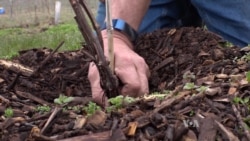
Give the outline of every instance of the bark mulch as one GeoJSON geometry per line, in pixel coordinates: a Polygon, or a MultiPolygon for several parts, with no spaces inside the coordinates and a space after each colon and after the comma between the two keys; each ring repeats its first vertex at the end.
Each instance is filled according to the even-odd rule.
{"type": "Polygon", "coordinates": [[[87,116],[83,109],[91,99],[90,87],[87,76],[89,60],[81,50],[62,52],[57,52],[47,48],[33,49],[20,51],[20,55],[11,60],[0,60],[0,140],[5,141],[28,141],[43,140],[47,141],[54,140],[68,141],[85,140],[114,141],[124,140],[137,141],[141,140],[150,141],[186,141],[190,140],[209,141],[217,140],[222,141],[226,140],[233,141],[250,141],[249,129],[250,125],[250,85],[247,79],[246,72],[250,70],[250,48],[226,47],[227,43],[220,37],[204,29],[183,27],[176,29],[164,29],[140,36],[136,42],[135,49],[146,61],[151,71],[149,83],[151,95],[136,99],[133,103],[125,104],[122,108],[108,112],[104,110],[99,111],[92,115],[87,116]],[[62,94],[73,98],[71,102],[66,105],[58,105],[53,102],[62,94]],[[14,113],[12,117],[6,117],[6,110],[11,107],[14,113]],[[49,111],[36,110],[42,105],[51,107],[49,111]]]}

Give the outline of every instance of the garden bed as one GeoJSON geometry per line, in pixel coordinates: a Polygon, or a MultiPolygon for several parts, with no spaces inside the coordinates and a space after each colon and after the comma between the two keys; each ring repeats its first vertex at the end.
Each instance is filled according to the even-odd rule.
{"type": "Polygon", "coordinates": [[[64,52],[54,52],[47,48],[24,50],[15,58],[10,61],[0,59],[0,115],[0,137],[2,141],[9,140],[60,140],[64,141],[87,140],[115,141],[124,140],[146,140],[150,141],[159,140],[169,141],[190,140],[210,141],[215,140],[245,141],[250,140],[249,128],[250,124],[250,103],[249,99],[250,85],[247,79],[247,72],[250,68],[250,59],[249,48],[227,47],[228,43],[222,40],[222,38],[204,29],[198,28],[181,28],[177,29],[164,29],[140,36],[136,42],[135,49],[137,53],[144,57],[151,71],[149,82],[151,95],[127,101],[125,97],[120,101],[121,105],[107,111],[103,109],[91,115],[86,107],[90,106],[97,107],[94,103],[88,103],[92,100],[90,87],[87,77],[89,60],[81,50],[64,52]],[[65,98],[57,99],[61,95],[67,96],[65,98]]]}

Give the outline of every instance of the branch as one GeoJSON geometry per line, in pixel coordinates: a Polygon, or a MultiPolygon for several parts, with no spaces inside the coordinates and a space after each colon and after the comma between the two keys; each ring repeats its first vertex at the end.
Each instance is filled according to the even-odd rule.
{"type": "Polygon", "coordinates": [[[95,57],[95,60],[93,60],[97,67],[99,71],[101,79],[101,85],[104,90],[105,90],[106,94],[110,94],[106,96],[109,97],[113,97],[118,95],[118,81],[116,77],[112,73],[109,67],[109,65],[105,58],[103,48],[103,44],[100,33],[97,29],[96,25],[93,19],[92,15],[83,0],[69,0],[74,11],[76,15],[75,18],[76,21],[84,39],[85,39],[86,44],[85,49],[86,49],[88,53],[95,57]],[[88,21],[90,21],[86,18],[86,14],[87,15],[91,22],[92,26],[90,26],[88,21]],[[95,30],[93,32],[92,28],[93,29],[95,30]],[[96,32],[97,36],[95,34],[96,32]]]}

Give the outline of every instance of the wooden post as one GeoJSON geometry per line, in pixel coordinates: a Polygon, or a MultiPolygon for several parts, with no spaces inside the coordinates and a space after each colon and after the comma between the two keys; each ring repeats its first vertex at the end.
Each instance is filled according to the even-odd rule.
{"type": "Polygon", "coordinates": [[[9,0],[10,6],[10,18],[13,18],[13,0],[9,0]]]}
{"type": "Polygon", "coordinates": [[[56,1],[55,4],[55,21],[54,22],[56,26],[58,24],[60,19],[61,5],[61,1],[56,1]]]}

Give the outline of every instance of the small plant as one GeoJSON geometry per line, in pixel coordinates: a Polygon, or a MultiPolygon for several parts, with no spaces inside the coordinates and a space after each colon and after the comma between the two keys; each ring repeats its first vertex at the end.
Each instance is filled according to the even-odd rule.
{"type": "Polygon", "coordinates": [[[246,74],[246,78],[249,84],[250,82],[250,72],[249,70],[246,74]]]}
{"type": "Polygon", "coordinates": [[[220,43],[222,47],[226,48],[233,47],[233,44],[227,41],[228,42],[224,42],[220,43]]]}
{"type": "Polygon", "coordinates": [[[158,98],[156,99],[162,100],[171,92],[169,91],[164,91],[163,93],[155,92],[149,95],[152,96],[154,97],[152,98],[158,98]]]}
{"type": "Polygon", "coordinates": [[[48,106],[38,106],[36,109],[37,112],[45,113],[50,111],[52,109],[48,106]]]}
{"type": "Polygon", "coordinates": [[[236,104],[247,104],[249,102],[250,98],[249,97],[243,98],[238,97],[234,97],[233,102],[236,104]]]}
{"type": "Polygon", "coordinates": [[[111,98],[108,100],[111,105],[112,106],[107,107],[106,110],[109,114],[111,111],[117,110],[123,108],[121,107],[125,105],[123,104],[129,104],[135,101],[135,99],[131,97],[127,96],[123,97],[125,96],[119,95],[119,96],[112,98],[111,98]]]}
{"type": "Polygon", "coordinates": [[[87,107],[84,107],[83,109],[87,114],[87,116],[89,116],[93,115],[96,111],[101,110],[101,107],[97,105],[97,104],[93,102],[89,102],[87,107]]]}
{"type": "Polygon", "coordinates": [[[205,86],[202,86],[198,88],[197,87],[196,91],[203,93],[209,88],[205,86]]]}
{"type": "Polygon", "coordinates": [[[112,98],[111,98],[108,100],[110,103],[111,104],[117,109],[123,108],[121,107],[125,104],[129,104],[135,101],[135,99],[131,97],[127,96],[123,97],[125,96],[120,95],[119,96],[112,98]]]}
{"type": "Polygon", "coordinates": [[[163,94],[166,94],[167,95],[172,93],[172,91],[170,90],[163,90],[163,94]]]}
{"type": "Polygon", "coordinates": [[[111,98],[108,100],[113,107],[114,105],[114,108],[119,109],[121,108],[123,103],[123,98],[125,98],[121,95],[117,96],[113,98],[111,98]]]}
{"type": "Polygon", "coordinates": [[[189,114],[190,118],[191,117],[195,115],[195,111],[193,110],[191,110],[189,114]]]}
{"type": "Polygon", "coordinates": [[[77,113],[80,113],[81,111],[81,106],[77,105],[78,106],[72,106],[74,107],[68,106],[67,108],[68,110],[72,110],[77,113]]]}
{"type": "Polygon", "coordinates": [[[54,103],[61,105],[67,104],[68,103],[72,101],[73,99],[73,97],[69,97],[64,95],[60,95],[59,98],[54,99],[54,103]]]}
{"type": "Polygon", "coordinates": [[[247,53],[239,59],[242,59],[240,60],[250,61],[250,52],[248,53],[247,53]]]}
{"type": "Polygon", "coordinates": [[[10,118],[14,116],[13,115],[14,113],[12,108],[8,108],[4,111],[4,115],[6,118],[10,118]]]}
{"type": "Polygon", "coordinates": [[[110,107],[106,107],[107,114],[108,113],[110,113],[115,110],[115,107],[113,106],[108,106],[110,107]]]}
{"type": "Polygon", "coordinates": [[[182,88],[186,90],[191,90],[197,87],[196,86],[194,83],[186,83],[184,87],[182,88]]]}
{"type": "Polygon", "coordinates": [[[189,72],[187,72],[183,74],[183,79],[188,80],[194,80],[196,77],[193,72],[187,71],[189,72]]]}

